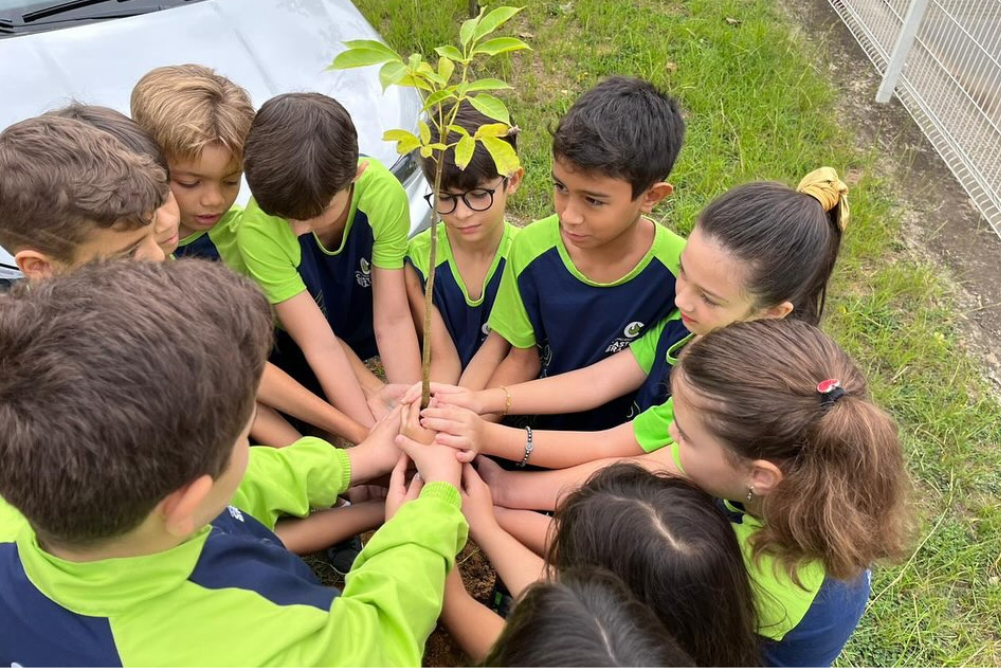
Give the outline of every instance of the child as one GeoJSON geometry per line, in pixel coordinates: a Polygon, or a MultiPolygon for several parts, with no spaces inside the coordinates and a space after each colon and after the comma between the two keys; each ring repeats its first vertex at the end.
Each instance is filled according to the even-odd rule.
{"type": "MultiPolygon", "coordinates": [[[[848,212],[846,188],[832,168],[822,168],[805,177],[796,191],[775,182],[757,182],[736,187],[710,203],[700,215],[681,258],[675,301],[678,309],[621,352],[585,369],[510,387],[467,393],[441,388],[436,396],[443,402],[486,414],[510,409],[512,413],[545,413],[584,409],[606,399],[639,389],[638,414],[632,421],[599,433],[534,431],[530,463],[544,467],[563,468],[608,457],[634,456],[658,450],[671,442],[667,432],[672,407],[667,389],[671,368],[681,350],[692,338],[737,321],[787,317],[817,324],[821,318],[827,285],[834,268],[848,212]]],[[[425,411],[429,427],[443,431],[440,442],[518,461],[524,457],[526,431],[487,422],[466,412],[432,407],[425,411]]],[[[554,492],[559,486],[546,486],[554,492]]]]}
{"type": "MultiPolygon", "coordinates": [[[[563,574],[579,567],[601,567],[619,577],[640,601],[649,606],[685,652],[693,658],[696,665],[740,666],[760,664],[754,603],[740,548],[726,519],[715,506],[712,498],[684,479],[669,475],[655,475],[635,465],[621,464],[599,471],[585,486],[568,497],[557,512],[552,537],[546,560],[552,577],[562,580],[563,574]]],[[[501,528],[493,514],[489,490],[468,465],[464,472],[464,508],[473,538],[482,549],[515,595],[541,574],[541,560],[518,543],[501,528]]],[[[451,633],[474,658],[482,656],[496,637],[502,621],[470,598],[454,575],[448,585],[443,618],[451,633]]]]}
{"type": "Polygon", "coordinates": [[[130,151],[111,135],[77,120],[46,115],[19,122],[0,133],[0,244],[11,252],[18,267],[27,279],[34,280],[66,271],[94,259],[125,257],[139,259],[163,260],[164,254],[155,241],[153,220],[168,194],[167,174],[149,158],[130,151]]]}
{"type": "Polygon", "coordinates": [[[378,438],[345,451],[310,438],[285,450],[247,447],[256,389],[270,345],[271,315],[265,298],[250,283],[215,263],[182,260],[170,263],[120,263],[88,266],[0,299],[0,350],[5,372],[0,377],[0,495],[28,519],[15,541],[0,543],[0,661],[30,665],[285,665],[419,665],[425,637],[434,629],[446,575],[465,540],[466,525],[459,510],[459,466],[449,451],[432,445],[410,450],[421,477],[407,490],[402,482],[407,459],[400,459],[392,438],[399,423],[385,423],[378,438]],[[385,525],[370,541],[342,592],[320,585],[304,562],[283,548],[271,529],[278,513],[328,503],[349,484],[387,473],[397,461],[385,525]]]}
{"type": "MultiPolygon", "coordinates": [[[[682,239],[645,216],[673,190],[664,180],[671,171],[683,142],[684,123],[676,102],[643,81],[612,76],[583,95],[559,122],[553,140],[553,174],[556,215],[526,227],[512,245],[502,282],[489,322],[491,329],[512,345],[512,350],[490,380],[490,386],[500,386],[541,376],[550,376],[586,367],[624,348],[671,311],[682,239]]],[[[606,429],[627,420],[633,398],[629,395],[610,401],[586,414],[563,414],[538,420],[539,428],[606,429]]]]}
{"type": "MultiPolygon", "coordinates": [[[[485,385],[487,378],[475,378],[463,373],[487,337],[489,316],[495,299],[512,241],[519,229],[504,220],[507,198],[517,191],[524,173],[523,168],[510,175],[500,175],[488,152],[478,143],[465,170],[455,165],[454,148],[444,154],[438,208],[443,225],[438,227],[437,266],[433,300],[432,349],[432,378],[441,382],[456,383],[478,389],[485,385]]],[[[417,330],[422,331],[424,315],[424,284],[429,271],[430,229],[410,240],[407,253],[407,290],[417,330]]],[[[479,127],[495,122],[464,102],[455,114],[453,124],[474,135],[479,127]]],[[[432,157],[421,160],[426,180],[435,184],[436,161],[432,157]]],[[[497,365],[508,350],[503,338],[493,337],[498,349],[489,355],[497,365]]],[[[516,148],[516,137],[510,134],[501,139],[516,148]]],[[[432,124],[432,142],[439,142],[438,127],[432,124]]],[[[452,132],[447,141],[458,141],[458,135],[452,132]]],[[[445,119],[453,113],[453,107],[444,110],[445,119]]],[[[428,204],[435,205],[431,195],[427,195],[428,204]]]]}
{"type": "MultiPolygon", "coordinates": [[[[75,119],[109,133],[134,153],[149,157],[169,176],[169,166],[161,150],[149,135],[133,121],[121,113],[106,107],[86,105],[72,103],[66,107],[48,113],[52,115],[75,119]]],[[[166,200],[156,212],[153,223],[153,231],[156,242],[166,256],[171,256],[177,248],[179,243],[180,212],[177,201],[172,191],[168,188],[166,200]]]]}
{"type": "Polygon", "coordinates": [[[180,212],[180,238],[176,253],[177,257],[192,256],[223,261],[235,271],[243,271],[242,259],[236,246],[236,231],[240,209],[233,207],[241,186],[243,146],[255,113],[247,92],[226,78],[203,66],[191,65],[156,67],[141,78],[131,93],[131,112],[134,119],[158,144],[169,165],[171,189],[178,203],[180,212]]]}
{"type": "Polygon", "coordinates": [[[316,93],[282,94],[266,102],[256,115],[245,146],[246,177],[254,195],[243,216],[237,240],[250,274],[262,287],[275,309],[281,328],[273,361],[310,389],[324,393],[331,402],[363,425],[373,419],[347,353],[340,347],[339,336],[364,360],[379,353],[390,383],[418,381],[420,368],[416,334],[408,307],[403,268],[409,225],[409,207],[405,191],[389,170],[371,158],[359,158],[356,128],[346,110],[332,98],[316,93]]]}
{"type": "Polygon", "coordinates": [[[649,608],[637,600],[620,579],[600,569],[574,569],[562,574],[558,582],[538,582],[528,588],[511,615],[483,664],[488,666],[697,666],[693,658],[686,654],[649,608]]]}

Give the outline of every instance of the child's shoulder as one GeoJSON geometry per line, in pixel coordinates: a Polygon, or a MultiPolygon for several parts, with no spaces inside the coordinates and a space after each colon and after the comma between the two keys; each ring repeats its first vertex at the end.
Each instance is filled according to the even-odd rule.
{"type": "Polygon", "coordinates": [[[520,229],[511,225],[511,235],[508,241],[510,257],[518,270],[525,268],[537,258],[550,250],[558,249],[560,242],[559,220],[556,214],[533,222],[520,229]]]}
{"type": "Polygon", "coordinates": [[[687,240],[664,225],[651,220],[655,229],[654,238],[651,249],[652,255],[666,265],[676,275],[680,265],[680,255],[684,248],[687,240]]]}
{"type": "Polygon", "coordinates": [[[377,159],[365,156],[359,156],[359,165],[366,164],[365,169],[355,182],[354,199],[360,199],[364,194],[374,191],[383,191],[388,188],[395,190],[403,191],[402,185],[393,172],[377,159]]]}

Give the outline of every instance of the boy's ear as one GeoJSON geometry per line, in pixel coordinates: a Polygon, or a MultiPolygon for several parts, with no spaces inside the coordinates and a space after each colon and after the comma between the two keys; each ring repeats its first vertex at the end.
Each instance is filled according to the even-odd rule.
{"type": "Polygon", "coordinates": [[[165,529],[173,536],[180,538],[185,538],[193,533],[200,527],[196,525],[196,519],[197,511],[213,489],[214,483],[212,477],[206,474],[170,494],[161,501],[159,508],[163,518],[165,529]]]}
{"type": "Polygon", "coordinates": [[[39,251],[27,250],[18,251],[14,256],[15,262],[20,270],[29,281],[35,281],[51,277],[62,264],[52,258],[46,254],[39,251]]]}
{"type": "Polygon", "coordinates": [[[367,168],[369,164],[369,160],[363,160],[359,165],[356,174],[353,181],[357,181],[363,173],[367,168]]]}
{"type": "Polygon", "coordinates": [[[641,209],[643,213],[650,213],[657,204],[669,196],[673,193],[673,186],[666,182],[657,182],[650,187],[640,196],[642,201],[641,209]]]}
{"type": "Polygon", "coordinates": [[[506,191],[508,195],[515,193],[520,186],[525,173],[524,167],[520,167],[514,172],[508,176],[507,187],[506,191]]]}
{"type": "Polygon", "coordinates": [[[755,495],[764,496],[772,493],[780,482],[784,479],[784,475],[780,468],[773,463],[767,460],[760,459],[751,462],[751,483],[755,495]]]}

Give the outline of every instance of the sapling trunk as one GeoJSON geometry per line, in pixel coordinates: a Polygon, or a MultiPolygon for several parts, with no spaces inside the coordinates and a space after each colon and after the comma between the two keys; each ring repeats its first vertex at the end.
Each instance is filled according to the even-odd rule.
{"type": "Polygon", "coordinates": [[[439,154],[436,163],[432,213],[430,229],[429,266],[425,289],[424,300],[423,342],[422,355],[422,384],[421,409],[427,408],[430,402],[430,378],[432,355],[431,333],[433,306],[433,293],[436,270],[437,240],[437,226],[440,217],[438,211],[438,198],[443,168],[443,154],[439,154]]]}

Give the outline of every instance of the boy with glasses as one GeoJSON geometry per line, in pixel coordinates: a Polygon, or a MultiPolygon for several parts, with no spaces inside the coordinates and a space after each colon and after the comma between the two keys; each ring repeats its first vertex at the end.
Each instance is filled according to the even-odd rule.
{"type": "MultiPolygon", "coordinates": [[[[524,172],[520,169],[511,175],[500,175],[485,148],[477,143],[472,159],[464,170],[457,168],[453,148],[445,151],[437,209],[444,224],[438,227],[437,270],[433,291],[432,338],[432,377],[435,381],[453,383],[476,389],[484,388],[492,370],[506,355],[510,345],[499,337],[489,338],[491,343],[481,348],[490,330],[487,324],[503,272],[511,242],[519,230],[505,220],[507,198],[518,189],[524,172]]],[[[429,270],[431,231],[427,230],[411,239],[407,253],[406,283],[408,296],[418,331],[422,330],[424,307],[424,286],[429,270]]],[[[464,102],[456,114],[454,124],[473,134],[480,126],[494,122],[464,102]]],[[[436,163],[434,157],[422,159],[422,168],[429,183],[435,183],[436,163]]],[[[502,138],[514,148],[517,142],[512,135],[502,138]]],[[[432,126],[432,141],[438,142],[438,128],[432,126]]],[[[433,193],[425,197],[431,207],[436,205],[433,193]]],[[[459,137],[453,132],[446,143],[454,143],[459,137]]]]}

